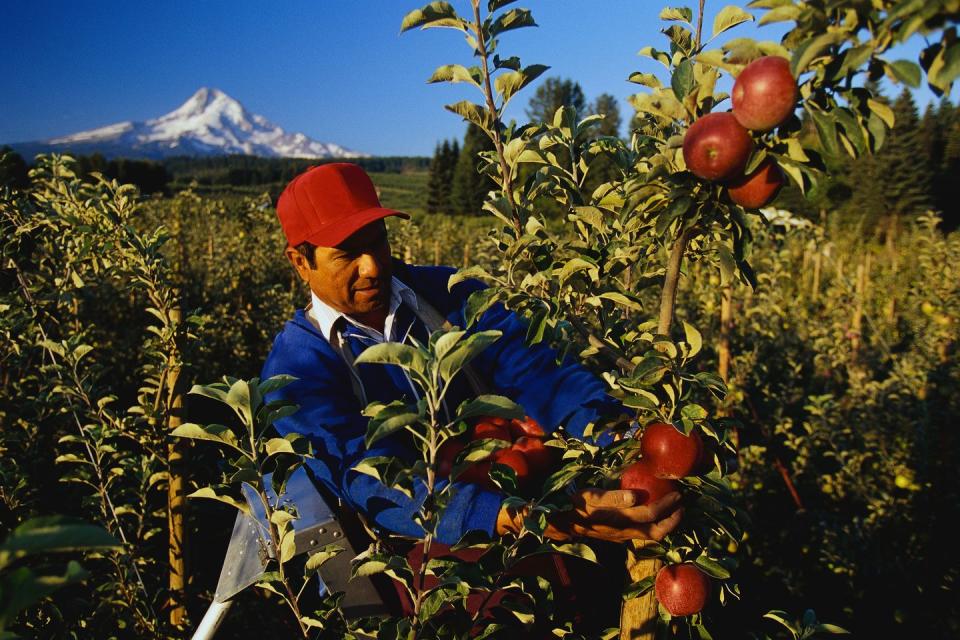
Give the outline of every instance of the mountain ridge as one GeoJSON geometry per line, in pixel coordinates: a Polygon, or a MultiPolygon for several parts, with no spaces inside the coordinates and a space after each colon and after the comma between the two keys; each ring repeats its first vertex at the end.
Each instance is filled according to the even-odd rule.
{"type": "Polygon", "coordinates": [[[9,144],[15,151],[30,156],[45,152],[100,153],[110,158],[117,157],[160,159],[176,156],[202,157],[228,155],[249,155],[261,157],[294,158],[354,158],[371,156],[335,144],[316,141],[301,133],[289,133],[263,116],[251,113],[238,101],[217,88],[201,87],[177,108],[156,118],[143,121],[123,121],[46,140],[9,144]]]}

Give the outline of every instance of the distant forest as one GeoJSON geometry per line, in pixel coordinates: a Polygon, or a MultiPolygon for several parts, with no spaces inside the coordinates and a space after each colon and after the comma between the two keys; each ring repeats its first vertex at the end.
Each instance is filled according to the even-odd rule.
{"type": "MultiPolygon", "coordinates": [[[[184,156],[159,161],[127,159],[108,159],[99,153],[85,156],[76,156],[78,173],[85,176],[96,172],[123,183],[136,184],[143,194],[161,193],[166,196],[194,185],[202,192],[250,188],[259,192],[269,191],[275,198],[286,183],[309,167],[331,162],[346,161],[357,163],[371,173],[395,173],[426,172],[431,158],[411,156],[395,157],[308,159],[282,158],[266,158],[238,155],[197,158],[184,156]]],[[[24,188],[27,184],[28,164],[23,158],[5,146],[0,151],[0,184],[24,188]]]]}

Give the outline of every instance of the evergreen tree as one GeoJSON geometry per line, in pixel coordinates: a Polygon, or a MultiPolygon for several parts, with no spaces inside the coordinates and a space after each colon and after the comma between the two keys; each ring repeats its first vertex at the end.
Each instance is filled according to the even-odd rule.
{"type": "Polygon", "coordinates": [[[935,116],[936,128],[939,145],[935,148],[938,152],[932,172],[932,196],[934,208],[941,213],[944,228],[949,231],[960,227],[960,182],[957,178],[960,174],[960,106],[955,107],[946,99],[942,99],[935,116]]]}
{"type": "Polygon", "coordinates": [[[603,93],[590,105],[590,113],[604,115],[604,120],[594,128],[594,135],[601,136],[610,136],[619,137],[622,120],[619,109],[618,103],[615,97],[607,93],[603,93]]]}
{"type": "Polygon", "coordinates": [[[899,223],[906,217],[919,214],[932,206],[930,173],[931,169],[926,160],[925,140],[920,130],[920,121],[915,103],[909,90],[905,89],[891,105],[895,115],[895,125],[888,135],[883,147],[873,156],[862,158],[851,167],[849,184],[854,188],[850,204],[850,212],[863,222],[863,232],[878,238],[885,238],[892,247],[899,223]]]}
{"type": "Polygon", "coordinates": [[[479,154],[484,151],[489,151],[495,149],[493,143],[483,130],[471,123],[468,127],[462,148],[459,154],[452,180],[451,203],[451,210],[456,213],[475,214],[480,212],[484,200],[488,191],[495,188],[495,183],[486,175],[480,173],[481,161],[479,154]]]}
{"type": "Polygon", "coordinates": [[[447,213],[451,211],[451,195],[453,179],[459,154],[459,143],[455,139],[452,144],[447,139],[441,144],[437,145],[433,159],[430,166],[430,176],[428,184],[428,191],[427,212],[432,213],[447,213]]]}
{"type": "Polygon", "coordinates": [[[444,204],[443,163],[446,159],[449,152],[449,142],[445,140],[442,147],[438,142],[435,148],[429,171],[428,190],[426,209],[428,213],[437,213],[443,210],[444,204]]]}
{"type": "Polygon", "coordinates": [[[15,152],[9,146],[0,147],[0,188],[5,187],[20,190],[26,189],[29,185],[28,167],[21,155],[15,152]]]}
{"type": "Polygon", "coordinates": [[[526,114],[531,122],[552,122],[556,111],[562,106],[572,107],[581,118],[585,114],[586,106],[586,100],[580,84],[570,79],[562,79],[555,77],[546,79],[537,89],[534,95],[530,100],[526,114]]]}

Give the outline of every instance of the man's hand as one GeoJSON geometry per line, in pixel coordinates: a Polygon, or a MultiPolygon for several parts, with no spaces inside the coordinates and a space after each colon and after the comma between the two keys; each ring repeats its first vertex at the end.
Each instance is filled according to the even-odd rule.
{"type": "MultiPolygon", "coordinates": [[[[580,537],[587,537],[618,542],[633,540],[660,540],[674,529],[680,521],[684,509],[677,507],[682,495],[676,492],[670,493],[656,502],[644,505],[637,505],[639,493],[631,490],[616,490],[584,489],[573,496],[573,508],[569,511],[553,514],[544,533],[547,538],[560,541],[580,537]]],[[[509,532],[519,533],[526,511],[503,508],[498,517],[496,530],[499,536],[509,532]]]]}

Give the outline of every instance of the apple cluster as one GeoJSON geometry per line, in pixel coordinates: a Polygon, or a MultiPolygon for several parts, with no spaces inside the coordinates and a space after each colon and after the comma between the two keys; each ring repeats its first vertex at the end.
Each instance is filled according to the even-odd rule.
{"type": "Polygon", "coordinates": [[[497,417],[487,416],[478,420],[468,431],[465,438],[455,438],[445,441],[438,453],[438,473],[442,478],[451,475],[457,457],[469,442],[487,439],[503,440],[511,444],[496,450],[488,457],[469,466],[460,473],[456,480],[478,484],[490,489],[497,490],[489,475],[493,464],[502,464],[511,468],[516,476],[519,489],[524,490],[532,487],[538,481],[542,481],[553,469],[556,450],[545,446],[543,440],[546,435],[542,427],[531,417],[509,420],[497,417]]]}
{"type": "Polygon", "coordinates": [[[699,178],[725,184],[731,201],[746,208],[760,208],[772,201],[785,181],[782,171],[773,159],[765,158],[757,168],[748,174],[743,173],[755,146],[750,131],[761,133],[772,130],[790,117],[796,105],[798,94],[797,83],[790,70],[789,61],[779,56],[764,56],[748,64],[737,77],[731,95],[733,111],[712,113],[700,117],[687,130],[683,143],[683,155],[688,169],[699,178]]]}
{"type": "MultiPolygon", "coordinates": [[[[687,436],[670,424],[657,422],[649,425],[645,428],[640,440],[641,459],[626,467],[620,478],[620,488],[639,492],[640,504],[654,502],[666,495],[680,489],[677,479],[706,471],[710,454],[698,432],[693,431],[687,436]]],[[[697,613],[705,606],[710,590],[710,579],[691,563],[682,563],[663,567],[657,574],[654,586],[657,599],[672,616],[685,616],[697,613]]]]}

